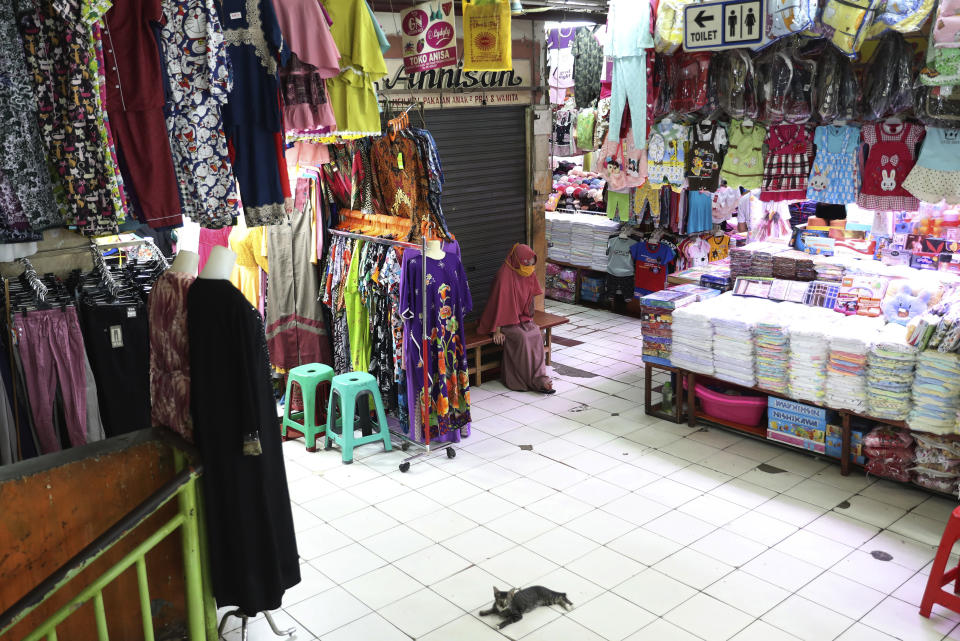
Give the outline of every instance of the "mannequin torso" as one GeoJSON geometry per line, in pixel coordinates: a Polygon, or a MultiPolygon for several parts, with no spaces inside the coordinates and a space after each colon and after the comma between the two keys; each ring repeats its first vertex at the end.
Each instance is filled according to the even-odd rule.
{"type": "Polygon", "coordinates": [[[219,246],[215,246],[211,251],[210,255],[203,269],[197,277],[201,279],[214,279],[229,280],[233,268],[237,258],[236,254],[225,247],[219,246]]]}

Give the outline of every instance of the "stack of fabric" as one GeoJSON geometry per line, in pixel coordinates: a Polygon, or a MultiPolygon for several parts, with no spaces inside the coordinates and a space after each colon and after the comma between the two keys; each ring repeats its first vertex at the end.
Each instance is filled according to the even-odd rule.
{"type": "Polygon", "coordinates": [[[751,265],[751,276],[768,278],[773,277],[773,257],[775,252],[777,252],[777,248],[769,246],[765,242],[763,247],[759,247],[753,251],[751,265]]]}
{"type": "Polygon", "coordinates": [[[789,389],[790,397],[820,404],[824,402],[827,373],[826,369],[829,356],[829,341],[821,329],[837,319],[835,312],[821,308],[793,305],[790,310],[797,309],[797,314],[791,314],[790,339],[789,389]]]}
{"type": "Polygon", "coordinates": [[[913,482],[920,486],[947,494],[956,495],[960,484],[960,443],[948,437],[917,433],[913,435],[916,440],[916,445],[911,469],[913,482]]]}
{"type": "Polygon", "coordinates": [[[790,350],[788,320],[789,316],[783,312],[784,306],[773,303],[769,312],[758,319],[754,333],[755,345],[755,365],[757,384],[760,388],[779,393],[787,389],[788,381],[790,350]]]}
{"type": "Polygon", "coordinates": [[[868,412],[872,417],[894,420],[906,420],[911,408],[911,398],[917,354],[917,349],[906,342],[905,332],[902,326],[897,324],[890,324],[883,329],[869,351],[867,361],[867,402],[868,412]]]}
{"type": "Polygon", "coordinates": [[[672,315],[674,310],[692,304],[698,300],[698,295],[674,288],[670,288],[647,295],[640,300],[642,319],[641,328],[643,340],[643,361],[671,365],[672,329],[672,315]]]}
{"type": "Polygon", "coordinates": [[[813,265],[816,275],[816,280],[836,282],[842,281],[845,271],[843,266],[832,259],[827,257],[819,257],[814,260],[813,265]]]}
{"type": "Polygon", "coordinates": [[[817,273],[814,265],[814,261],[812,256],[803,252],[796,252],[804,256],[797,256],[796,261],[796,279],[802,281],[811,281],[817,279],[817,273]]]}
{"type": "Polygon", "coordinates": [[[732,281],[741,276],[747,276],[751,275],[752,251],[747,245],[743,247],[733,247],[729,249],[730,267],[730,276],[732,281]]]}
{"type": "Polygon", "coordinates": [[[756,385],[756,376],[754,366],[754,340],[753,336],[759,303],[770,304],[766,300],[735,298],[729,292],[713,300],[727,299],[727,304],[717,308],[713,318],[713,366],[717,378],[741,385],[752,387],[756,385]]]}
{"type": "Polygon", "coordinates": [[[953,353],[944,353],[933,350],[927,350],[920,353],[917,362],[912,392],[913,406],[908,418],[909,429],[938,434],[958,433],[957,418],[960,407],[960,355],[953,353]]]}
{"type": "Polygon", "coordinates": [[[619,232],[620,226],[617,222],[601,216],[591,216],[590,226],[592,233],[592,243],[590,249],[591,252],[588,264],[590,268],[598,271],[605,272],[608,264],[608,242],[611,237],[619,232]]]}
{"type": "Polygon", "coordinates": [[[548,213],[546,216],[547,226],[548,259],[566,263],[571,263],[571,250],[573,235],[573,215],[567,214],[548,213]]]}
{"type": "Polygon", "coordinates": [[[848,409],[858,413],[866,413],[866,370],[867,352],[883,323],[881,319],[856,316],[848,316],[839,320],[827,328],[830,339],[830,349],[827,370],[826,402],[828,406],[838,409],[848,409]]]}
{"type": "Polygon", "coordinates": [[[716,303],[722,296],[674,310],[672,314],[672,329],[671,364],[676,367],[707,375],[714,375],[712,350],[713,332],[711,318],[717,308],[716,303]]]}

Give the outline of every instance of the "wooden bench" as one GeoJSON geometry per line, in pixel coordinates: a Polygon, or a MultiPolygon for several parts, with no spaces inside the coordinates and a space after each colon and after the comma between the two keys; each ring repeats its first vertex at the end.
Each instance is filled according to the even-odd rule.
{"type": "MultiPolygon", "coordinates": [[[[474,376],[473,385],[478,387],[482,384],[483,372],[500,367],[499,355],[502,351],[501,347],[494,344],[492,336],[488,334],[479,335],[476,330],[478,324],[474,322],[465,325],[465,344],[468,354],[468,359],[472,356],[472,363],[469,367],[469,374],[474,376]],[[484,347],[488,348],[485,360],[484,347]]],[[[552,328],[569,322],[569,318],[541,311],[535,311],[533,322],[545,331],[545,361],[548,366],[551,361],[552,339],[552,328]]]]}

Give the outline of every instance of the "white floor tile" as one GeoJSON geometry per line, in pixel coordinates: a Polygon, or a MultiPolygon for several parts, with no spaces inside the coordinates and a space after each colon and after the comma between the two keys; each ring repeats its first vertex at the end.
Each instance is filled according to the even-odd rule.
{"type": "Polygon", "coordinates": [[[610,542],[608,547],[648,566],[652,566],[681,549],[682,545],[668,538],[638,527],[631,532],[610,542]]]}
{"type": "Polygon", "coordinates": [[[587,450],[605,442],[615,439],[616,435],[588,425],[576,430],[565,434],[562,438],[576,444],[580,445],[587,450]]]}
{"type": "Polygon", "coordinates": [[[471,563],[442,545],[435,544],[425,549],[396,561],[394,565],[399,569],[424,585],[431,585],[443,579],[453,575],[471,566],[471,563]]]}
{"type": "Polygon", "coordinates": [[[708,492],[710,494],[750,509],[754,509],[777,495],[775,491],[750,483],[739,478],[736,478],[708,492]]]}
{"type": "Polygon", "coordinates": [[[359,600],[350,594],[343,587],[334,587],[311,599],[305,600],[284,610],[313,635],[320,637],[370,613],[370,609],[359,600]]]}
{"type": "Polygon", "coordinates": [[[459,502],[450,508],[463,516],[479,523],[491,521],[515,510],[517,506],[507,500],[488,492],[483,492],[459,502]]]}
{"type": "Polygon", "coordinates": [[[529,478],[522,477],[491,489],[490,492],[499,497],[505,499],[518,506],[523,507],[535,502],[553,495],[555,490],[529,478]]]}
{"type": "Polygon", "coordinates": [[[606,481],[629,491],[634,491],[660,478],[658,475],[628,463],[622,463],[598,475],[597,474],[596,478],[606,481]]]}
{"type": "Polygon", "coordinates": [[[918,571],[932,561],[937,551],[937,546],[929,545],[912,540],[890,531],[883,531],[875,537],[861,546],[861,550],[869,553],[876,552],[884,552],[892,556],[892,561],[909,569],[918,571]]]}
{"type": "MultiPolygon", "coordinates": [[[[661,451],[654,451],[637,458],[636,460],[630,462],[638,467],[662,476],[666,476],[690,465],[689,461],[671,455],[661,451]]],[[[658,431],[657,428],[650,428],[658,431]]]]}
{"type": "MultiPolygon", "coordinates": [[[[449,641],[453,640],[476,641],[503,641],[504,637],[488,625],[471,614],[466,614],[418,639],[418,641],[449,641]]],[[[373,637],[369,641],[377,641],[373,637]]],[[[363,641],[367,641],[366,637],[363,641]]]]}
{"type": "Polygon", "coordinates": [[[725,529],[768,546],[773,546],[797,531],[797,527],[755,511],[751,511],[726,525],[725,529]]]}
{"type": "Polygon", "coordinates": [[[847,476],[843,476],[838,465],[832,465],[825,468],[811,477],[816,481],[832,485],[841,489],[848,490],[854,492],[860,492],[875,482],[875,477],[867,477],[854,472],[847,476]]]}
{"type": "Polygon", "coordinates": [[[731,480],[731,476],[700,465],[695,464],[671,474],[669,478],[694,488],[702,492],[708,492],[731,480]]]}
{"type": "Polygon", "coordinates": [[[826,609],[819,603],[795,595],[790,597],[766,614],[762,619],[778,628],[788,632],[805,641],[822,641],[826,639],[834,639],[853,624],[854,620],[832,611],[826,609]]]}
{"type": "Polygon", "coordinates": [[[603,510],[638,525],[642,525],[671,511],[670,507],[635,493],[631,493],[602,506],[603,510]]]}
{"type": "Polygon", "coordinates": [[[564,493],[594,507],[600,507],[629,493],[627,489],[593,476],[566,489],[564,493]]]}
{"type": "Polygon", "coordinates": [[[842,515],[836,512],[828,512],[806,526],[807,530],[825,537],[853,547],[858,547],[875,536],[879,532],[879,528],[842,515]]]}
{"type": "Polygon", "coordinates": [[[678,627],[662,618],[659,618],[654,621],[636,633],[628,637],[625,641],[701,641],[700,638],[695,636],[683,629],[678,627]]]}
{"type": "Polygon", "coordinates": [[[892,593],[913,576],[914,572],[902,566],[892,562],[879,560],[864,552],[857,550],[846,557],[832,568],[833,572],[887,594],[892,593]]]}
{"type": "Polygon", "coordinates": [[[538,470],[529,477],[548,487],[558,491],[562,491],[589,478],[587,474],[562,463],[558,462],[553,462],[548,465],[538,470]]]}
{"type": "Polygon", "coordinates": [[[721,450],[700,442],[687,438],[673,442],[660,448],[661,451],[694,463],[700,462],[721,450]]]}
{"type": "Polygon", "coordinates": [[[331,521],[330,525],[355,540],[361,540],[397,526],[399,522],[374,507],[368,507],[331,521]]]}
{"type": "Polygon", "coordinates": [[[610,589],[642,571],[644,566],[628,557],[606,547],[599,547],[569,563],[565,565],[567,569],[604,588],[610,589]]]}
{"type": "Polygon", "coordinates": [[[720,472],[732,476],[739,476],[755,468],[758,463],[754,460],[747,457],[741,456],[725,450],[721,450],[714,453],[700,461],[700,465],[720,472]]]}
{"type": "MultiPolygon", "coordinates": [[[[272,631],[265,617],[259,615],[248,620],[246,641],[275,641],[277,638],[272,631]]],[[[271,613],[278,628],[284,630],[292,628],[297,630],[294,636],[290,638],[296,641],[310,641],[315,638],[311,633],[303,628],[301,624],[284,611],[276,611],[271,613]]],[[[239,627],[225,633],[223,637],[224,641],[242,641],[242,631],[239,627]]],[[[231,624],[236,620],[231,619],[231,624]]]]}
{"type": "Polygon", "coordinates": [[[738,569],[728,574],[705,589],[704,592],[754,617],[760,617],[792,594],[786,590],[738,569]]]}
{"type": "Polygon", "coordinates": [[[391,604],[380,610],[379,614],[393,625],[414,638],[422,636],[460,617],[465,612],[430,589],[424,589],[391,604]]]}
{"type": "Polygon", "coordinates": [[[743,437],[738,434],[719,428],[703,427],[690,434],[689,438],[699,441],[720,449],[724,449],[744,441],[743,437]]]}
{"type": "Polygon", "coordinates": [[[742,439],[740,442],[725,448],[725,451],[752,459],[760,463],[768,461],[780,455],[784,451],[780,447],[763,443],[752,439],[742,439]]]}
{"type": "Polygon", "coordinates": [[[355,543],[314,559],[311,563],[324,574],[338,584],[343,583],[385,565],[386,561],[360,543],[355,543]]]}
{"type": "Polygon", "coordinates": [[[861,495],[870,498],[907,510],[911,510],[931,497],[927,493],[903,484],[885,480],[880,480],[860,492],[861,495]]]}
{"type": "Polygon", "coordinates": [[[335,519],[368,506],[366,502],[348,493],[341,490],[341,491],[312,500],[303,504],[303,508],[309,511],[321,519],[328,521],[335,519]]]}
{"type": "Polygon", "coordinates": [[[285,608],[311,598],[336,586],[336,583],[326,576],[319,570],[308,563],[300,564],[301,579],[300,583],[286,590],[283,596],[283,607],[285,608]]]}
{"type": "Polygon", "coordinates": [[[834,509],[839,504],[851,498],[854,493],[811,479],[807,479],[785,491],[785,495],[828,510],[834,509]]]}
{"type": "Polygon", "coordinates": [[[747,513],[748,509],[726,500],[710,495],[704,495],[680,506],[678,510],[718,527],[725,525],[731,521],[747,513]]]}
{"type": "Polygon", "coordinates": [[[621,641],[633,633],[651,623],[657,617],[642,608],[612,593],[607,592],[593,600],[574,609],[568,616],[588,629],[610,641],[621,641]]]}
{"type": "Polygon", "coordinates": [[[377,611],[387,605],[423,588],[423,585],[393,566],[385,566],[347,582],[342,587],[359,599],[372,610],[377,611]]]}
{"type": "Polygon", "coordinates": [[[403,524],[364,540],[360,543],[372,550],[388,562],[392,562],[432,545],[433,541],[422,534],[403,524]]]}
{"type": "Polygon", "coordinates": [[[524,543],[524,546],[548,560],[559,565],[563,566],[597,548],[600,544],[584,536],[561,526],[553,529],[524,543]]]}
{"type": "Polygon", "coordinates": [[[592,510],[590,505],[561,493],[557,493],[546,498],[526,506],[527,510],[551,520],[559,524],[563,524],[592,510]]]}
{"type": "Polygon", "coordinates": [[[927,517],[945,524],[954,510],[957,509],[956,501],[946,499],[941,497],[933,496],[924,501],[912,511],[916,514],[927,517]]]}
{"type": "Polygon", "coordinates": [[[356,486],[348,488],[348,492],[371,505],[375,505],[382,501],[385,501],[409,491],[407,487],[387,476],[381,476],[360,484],[356,486]]]}
{"type": "Polygon", "coordinates": [[[854,548],[805,530],[800,530],[780,543],[773,548],[804,560],[823,569],[828,569],[836,564],[852,552],[854,548]]]}
{"type": "Polygon", "coordinates": [[[731,641],[800,641],[798,638],[761,620],[757,620],[733,637],[731,641]]]}
{"type": "Polygon", "coordinates": [[[517,543],[521,544],[546,532],[557,527],[555,523],[525,509],[518,509],[488,523],[489,528],[517,543]]]}
{"type": "MultiPolygon", "coordinates": [[[[533,632],[543,627],[556,619],[561,618],[561,613],[551,608],[545,608],[541,607],[524,614],[522,619],[515,623],[510,624],[500,630],[500,634],[509,639],[518,640],[526,637],[533,632]]],[[[489,625],[498,625],[501,620],[497,615],[494,615],[481,618],[489,625]]]]}
{"type": "Polygon", "coordinates": [[[502,395],[498,395],[493,397],[476,402],[477,406],[482,408],[495,414],[502,414],[524,405],[522,402],[512,399],[502,395]]]}
{"type": "Polygon", "coordinates": [[[804,477],[809,477],[819,472],[833,464],[806,454],[790,452],[785,452],[774,458],[765,462],[770,465],[804,477]]]}
{"type": "Polygon", "coordinates": [[[561,616],[523,637],[523,641],[604,641],[604,638],[581,625],[569,617],[561,616]]]}
{"type": "Polygon", "coordinates": [[[668,478],[664,478],[647,485],[637,490],[637,494],[672,508],[676,508],[702,495],[702,491],[668,478]]]}
{"type": "Polygon", "coordinates": [[[666,620],[708,641],[725,641],[742,630],[753,621],[753,617],[730,606],[710,596],[701,593],[694,596],[664,616],[666,620]]]}
{"type": "Polygon", "coordinates": [[[815,565],[774,549],[770,549],[746,564],[741,568],[746,572],[792,592],[796,591],[822,573],[821,569],[815,565]]]}
{"type": "Polygon", "coordinates": [[[584,448],[581,446],[561,438],[554,437],[547,441],[538,444],[534,449],[539,454],[550,458],[556,461],[561,461],[584,452],[584,448]]]}
{"type": "Polygon", "coordinates": [[[472,566],[433,584],[431,588],[441,594],[448,600],[462,609],[468,611],[488,606],[494,601],[493,588],[497,587],[502,590],[507,587],[502,580],[492,575],[479,567],[472,566]]]}
{"type": "Polygon", "coordinates": [[[881,631],[858,622],[849,628],[835,640],[838,641],[898,641],[893,637],[881,631]]]}
{"type": "Polygon", "coordinates": [[[738,568],[767,550],[766,546],[725,529],[721,528],[715,530],[691,544],[691,548],[706,555],[738,568]]]}
{"type": "MultiPolygon", "coordinates": [[[[450,506],[479,493],[483,491],[482,489],[457,477],[452,477],[440,483],[429,485],[419,489],[420,494],[445,506],[450,506]]],[[[458,455],[457,460],[461,457],[458,455]]]]}
{"type": "Polygon", "coordinates": [[[301,559],[310,560],[327,553],[353,543],[353,539],[328,524],[296,532],[297,548],[301,559]]]}
{"type": "Polygon", "coordinates": [[[805,479],[802,476],[785,471],[767,471],[772,468],[762,468],[758,467],[743,474],[739,477],[743,480],[777,492],[785,492],[805,479]]]}
{"type": "Polygon", "coordinates": [[[923,504],[889,526],[889,530],[915,540],[931,545],[939,546],[940,541],[946,523],[923,515],[916,512],[923,504]]]}
{"type": "Polygon", "coordinates": [[[685,548],[666,558],[653,566],[657,570],[698,590],[702,590],[734,570],[733,566],[723,563],[694,550],[685,548]]]}
{"type": "MultiPolygon", "coordinates": [[[[565,414],[571,410],[563,410],[560,414],[556,414],[551,417],[538,422],[537,429],[556,437],[562,436],[574,431],[582,428],[583,424],[567,417],[565,414]]],[[[565,402],[570,402],[565,399],[559,399],[565,402]]]]}
{"type": "Polygon", "coordinates": [[[594,451],[586,450],[578,454],[565,459],[564,463],[571,466],[592,476],[608,470],[621,463],[615,459],[594,451]]]}
{"type": "Polygon", "coordinates": [[[630,601],[659,616],[664,615],[697,594],[696,590],[654,569],[647,569],[613,588],[613,592],[630,601]]]}
{"type": "Polygon", "coordinates": [[[825,510],[812,504],[789,497],[784,494],[773,498],[756,508],[757,512],[800,527],[807,525],[823,514],[825,510]]]}
{"type": "Polygon", "coordinates": [[[825,572],[802,588],[797,594],[811,601],[827,607],[854,620],[858,620],[866,614],[886,597],[883,593],[831,572],[825,572]]]}
{"type": "Polygon", "coordinates": [[[678,510],[673,510],[645,524],[642,528],[666,537],[683,545],[689,545],[714,530],[717,526],[678,510]]]}
{"type": "Polygon", "coordinates": [[[634,529],[635,525],[627,521],[601,510],[595,510],[574,519],[566,524],[567,528],[597,543],[604,545],[634,529]]]}
{"type": "Polygon", "coordinates": [[[888,527],[906,514],[904,509],[863,496],[858,495],[852,497],[842,504],[833,509],[837,512],[847,516],[881,528],[888,527]]]}
{"type": "Polygon", "coordinates": [[[441,504],[415,492],[409,492],[377,504],[378,509],[400,522],[409,522],[426,515],[431,514],[443,508],[441,504]]]}
{"type": "Polygon", "coordinates": [[[376,613],[371,613],[328,634],[324,635],[323,641],[353,641],[357,639],[377,639],[377,641],[408,641],[409,637],[376,613]]]}
{"type": "Polygon", "coordinates": [[[442,541],[462,533],[477,526],[476,522],[448,508],[443,509],[407,522],[409,527],[434,542],[442,541]]]}
{"type": "Polygon", "coordinates": [[[523,547],[515,547],[482,563],[480,567],[493,575],[501,578],[514,587],[528,585],[532,581],[550,572],[558,567],[558,565],[523,547]]]}
{"type": "Polygon", "coordinates": [[[449,539],[443,542],[444,546],[475,564],[480,563],[492,557],[513,547],[515,543],[509,539],[483,526],[479,526],[449,539]]]}

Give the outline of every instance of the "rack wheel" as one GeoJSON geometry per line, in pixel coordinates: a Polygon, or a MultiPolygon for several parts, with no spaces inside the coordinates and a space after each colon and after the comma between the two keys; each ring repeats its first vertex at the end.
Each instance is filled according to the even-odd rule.
{"type": "Polygon", "coordinates": [[[447,447],[446,450],[447,458],[451,459],[455,458],[456,454],[456,451],[451,447],[447,447]]]}
{"type": "Polygon", "coordinates": [[[403,462],[399,465],[399,469],[401,473],[405,473],[409,470],[410,466],[410,462],[403,462]]]}
{"type": "Polygon", "coordinates": [[[400,446],[402,451],[406,451],[408,450],[410,446],[409,442],[403,441],[400,446]]]}

